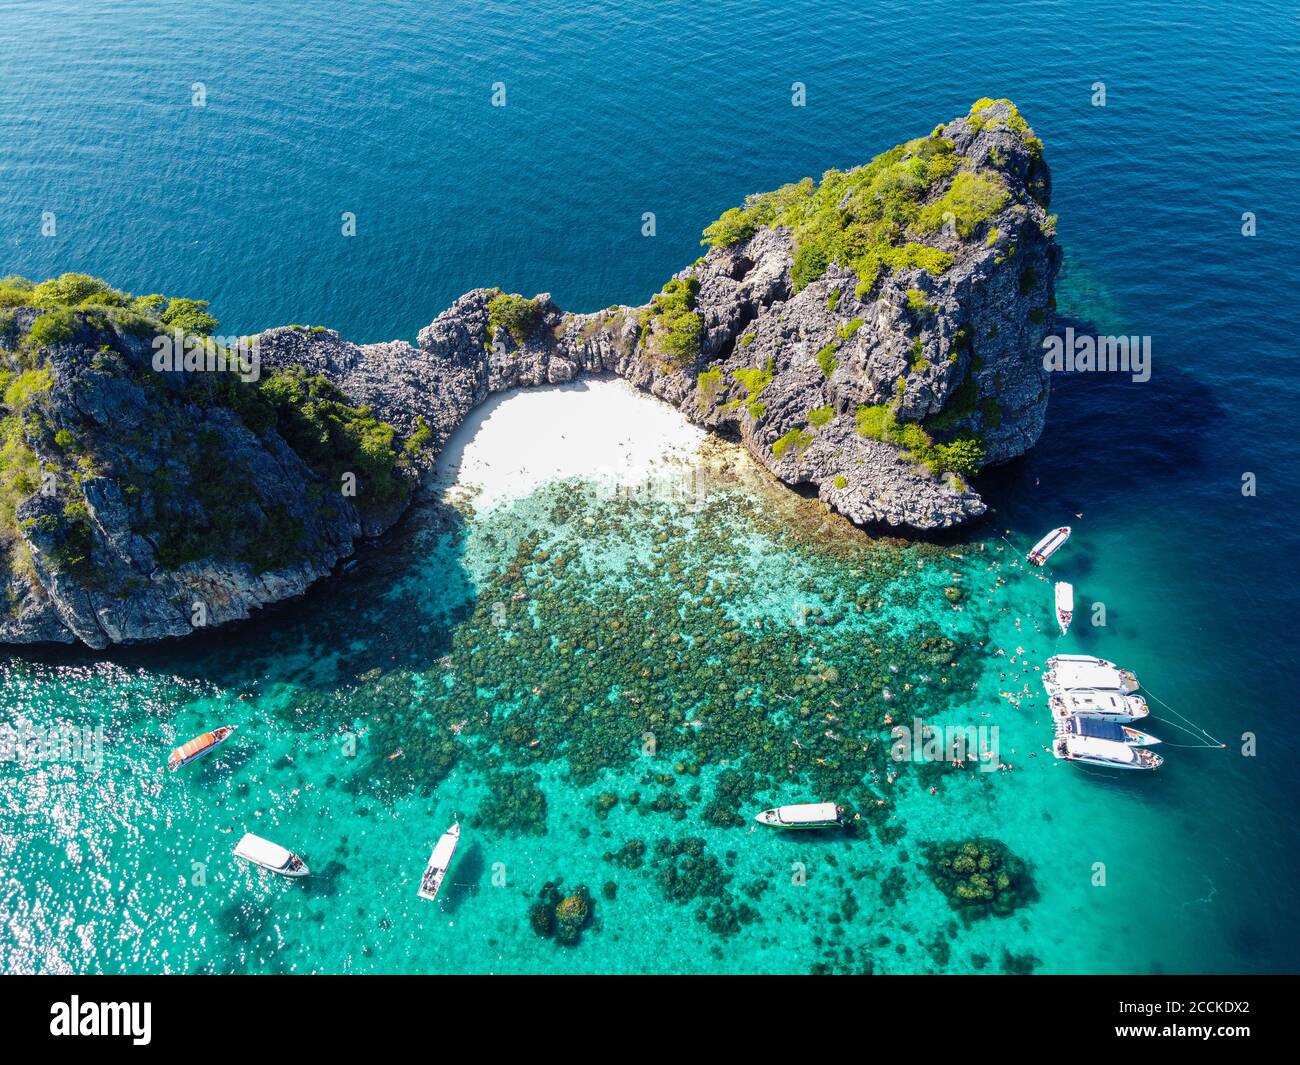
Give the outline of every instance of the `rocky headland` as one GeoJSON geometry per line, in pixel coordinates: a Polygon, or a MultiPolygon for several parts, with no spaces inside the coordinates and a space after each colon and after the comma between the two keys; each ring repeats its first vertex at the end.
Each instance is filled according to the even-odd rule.
{"type": "Polygon", "coordinates": [[[245,340],[258,357],[258,375],[211,369],[216,323],[202,301],[127,295],[92,277],[69,274],[38,285],[17,277],[0,281],[0,578],[8,592],[0,642],[80,642],[94,648],[174,636],[248,616],[255,607],[297,595],[399,517],[449,436],[473,408],[495,391],[571,381],[580,374],[613,373],[678,408],[690,421],[737,438],[779,480],[811,492],[859,525],[921,533],[960,525],[987,510],[968,479],[984,466],[1018,457],[1044,429],[1048,391],[1041,342],[1053,324],[1053,285],[1060,262],[1042,146],[1010,101],[980,100],[964,115],[859,167],[750,197],[704,230],[708,251],[641,307],[616,306],[589,314],[565,313],[551,299],[478,288],[465,294],[409,342],[355,345],[325,327],[282,326],[245,340]],[[193,360],[157,369],[158,336],[192,338],[193,360]]]}

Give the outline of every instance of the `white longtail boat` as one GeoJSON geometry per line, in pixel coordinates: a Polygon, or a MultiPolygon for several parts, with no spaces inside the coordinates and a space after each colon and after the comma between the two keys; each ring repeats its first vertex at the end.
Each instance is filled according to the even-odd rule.
{"type": "Polygon", "coordinates": [[[1046,534],[1030,551],[1027,556],[1027,561],[1033,564],[1041,566],[1067,541],[1071,533],[1071,527],[1059,527],[1046,534]]]}
{"type": "Polygon", "coordinates": [[[460,833],[460,827],[458,822],[452,825],[441,837],[434,847],[422,878],[418,892],[419,897],[430,900],[436,899],[457,846],[460,833]]]}
{"type": "Polygon", "coordinates": [[[1111,690],[1126,694],[1136,691],[1140,685],[1134,673],[1122,669],[1112,662],[1091,656],[1075,655],[1056,655],[1046,661],[1047,668],[1043,675],[1043,683],[1050,694],[1069,689],[1111,690]]]}
{"type": "Polygon", "coordinates": [[[251,833],[246,833],[237,844],[234,850],[235,855],[272,872],[294,878],[307,875],[310,871],[302,859],[290,851],[270,841],[251,833]]]}
{"type": "Polygon", "coordinates": [[[1066,635],[1073,616],[1074,608],[1074,592],[1072,584],[1065,582],[1058,582],[1055,586],[1055,604],[1057,620],[1062,636],[1066,635]]]}
{"type": "Polygon", "coordinates": [[[1078,689],[1052,692],[1049,701],[1053,717],[1060,722],[1075,715],[1124,723],[1140,720],[1149,715],[1149,707],[1144,698],[1138,695],[1126,695],[1116,691],[1078,689]]]}
{"type": "Polygon", "coordinates": [[[755,822],[773,827],[788,829],[814,829],[842,825],[836,805],[832,803],[806,803],[783,806],[764,811],[755,816],[755,822]]]}
{"type": "Polygon", "coordinates": [[[168,759],[168,769],[174,771],[184,765],[206,756],[227,740],[238,726],[222,726],[210,732],[206,732],[174,749],[168,759]]]}

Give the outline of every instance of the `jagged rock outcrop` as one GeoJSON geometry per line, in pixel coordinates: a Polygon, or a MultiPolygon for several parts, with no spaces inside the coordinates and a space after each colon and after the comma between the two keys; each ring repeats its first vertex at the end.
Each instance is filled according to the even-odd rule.
{"type": "MultiPolygon", "coordinates": [[[[263,372],[291,382],[323,378],[392,437],[408,443],[398,473],[408,488],[470,411],[494,391],[567,382],[582,373],[614,373],[674,406],[695,423],[736,436],[773,475],[791,486],[811,486],[827,504],[860,524],[923,532],[956,526],[986,511],[967,479],[980,466],[1012,459],[1033,445],[1044,427],[1048,390],[1041,345],[1053,319],[1053,286],[1060,258],[1047,208],[1051,181],[1037,140],[1009,101],[984,100],[966,115],[855,170],[752,198],[705,231],[713,246],[644,307],[616,307],[590,314],[565,313],[545,294],[528,301],[485,288],[467,292],[409,343],[354,345],[327,328],[277,327],[256,337],[263,372]]],[[[194,379],[149,373],[147,342],[112,324],[48,347],[52,389],[40,402],[46,421],[25,435],[37,458],[69,470],[79,452],[95,459],[77,474],[72,513],[86,528],[70,539],[67,498],[33,493],[18,505],[8,581],[10,608],[0,641],[79,640],[93,647],[188,633],[198,603],[208,625],[247,616],[250,608],[298,594],[352,551],[355,537],[379,532],[394,520],[410,494],[404,489],[368,506],[322,489],[329,476],[311,455],[311,436],[294,438],[292,408],[266,421],[244,396],[196,400],[194,379]],[[215,521],[228,534],[251,529],[296,544],[291,558],[260,553],[244,534],[238,551],[224,551],[210,536],[215,521]],[[237,499],[203,486],[213,472],[193,450],[200,439],[239,469],[237,499]],[[207,537],[185,539],[186,521],[196,521],[207,537]],[[217,521],[213,508],[229,504],[236,512],[217,521]],[[60,564],[79,549],[79,566],[60,564]]],[[[37,311],[19,309],[0,350],[18,353],[37,311]]]]}

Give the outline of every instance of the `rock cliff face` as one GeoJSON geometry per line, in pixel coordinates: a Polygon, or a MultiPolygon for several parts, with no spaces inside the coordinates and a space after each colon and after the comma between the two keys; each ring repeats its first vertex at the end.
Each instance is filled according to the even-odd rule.
{"type": "Polygon", "coordinates": [[[354,345],[328,329],[277,328],[256,337],[264,381],[243,390],[209,374],[159,373],[151,369],[149,332],[79,306],[69,334],[34,346],[32,329],[40,308],[17,307],[0,333],[0,354],[6,364],[6,488],[15,500],[8,528],[8,616],[0,625],[0,642],[74,641],[94,647],[178,635],[245,616],[256,606],[297,595],[352,551],[355,538],[380,532],[397,518],[419,476],[467,414],[492,392],[568,381],[582,373],[616,373],[707,428],[734,434],[780,481],[809,489],[858,524],[925,531],[957,526],[987,509],[966,478],[980,467],[1018,456],[1035,443],[1044,425],[1048,392],[1041,343],[1053,320],[1053,286],[1060,259],[1047,209],[1051,183],[1039,143],[1009,101],[979,101],[969,114],[856,169],[751,198],[705,231],[712,248],[644,307],[617,307],[591,314],[564,313],[545,294],[529,300],[485,288],[467,292],[409,343],[354,345]],[[332,481],[362,464],[361,491],[349,497],[332,481]],[[54,472],[55,490],[39,490],[42,472],[54,472]],[[322,432],[335,446],[318,454],[322,432]]]}

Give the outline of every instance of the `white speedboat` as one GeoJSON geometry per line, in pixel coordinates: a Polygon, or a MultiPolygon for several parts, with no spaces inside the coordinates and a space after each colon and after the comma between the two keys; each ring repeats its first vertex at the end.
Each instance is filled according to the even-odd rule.
{"type": "Polygon", "coordinates": [[[430,900],[436,899],[457,846],[460,833],[459,822],[452,825],[441,837],[433,849],[418,890],[419,897],[430,900]]]}
{"type": "Polygon", "coordinates": [[[1134,673],[1122,669],[1112,662],[1091,656],[1075,655],[1056,655],[1046,661],[1047,668],[1043,675],[1043,682],[1049,693],[1072,689],[1086,689],[1104,691],[1116,691],[1126,694],[1136,691],[1140,685],[1134,673]]]}
{"type": "Polygon", "coordinates": [[[1072,584],[1065,582],[1058,582],[1055,586],[1055,606],[1058,623],[1062,636],[1066,635],[1074,613],[1074,592],[1072,584]]]}
{"type": "Polygon", "coordinates": [[[1116,691],[1081,689],[1069,689],[1052,693],[1049,701],[1054,718],[1060,721],[1075,715],[1125,723],[1139,720],[1149,716],[1149,707],[1144,698],[1138,695],[1126,695],[1116,691]]]}
{"type": "Polygon", "coordinates": [[[842,824],[836,805],[832,803],[806,803],[783,806],[764,811],[755,816],[755,822],[773,827],[788,829],[811,829],[838,826],[842,824]]]}
{"type": "Polygon", "coordinates": [[[1071,533],[1071,527],[1059,527],[1046,534],[1031,550],[1026,557],[1028,562],[1035,565],[1042,566],[1055,552],[1061,548],[1068,539],[1071,533]]]}
{"type": "Polygon", "coordinates": [[[168,769],[174,771],[184,765],[197,760],[209,754],[228,739],[231,734],[236,730],[237,726],[222,726],[212,731],[206,732],[175,748],[168,758],[168,769]]]}
{"type": "Polygon", "coordinates": [[[1072,715],[1059,727],[1058,734],[1070,736],[1079,736],[1125,743],[1133,746],[1150,747],[1162,742],[1159,738],[1135,729],[1130,726],[1111,719],[1087,717],[1082,715],[1072,715]]]}
{"type": "Polygon", "coordinates": [[[301,858],[279,845],[251,833],[246,833],[240,840],[234,850],[235,856],[242,858],[270,871],[289,877],[299,877],[307,875],[310,871],[301,858]]]}
{"type": "Polygon", "coordinates": [[[1053,747],[1053,752],[1057,758],[1102,767],[1141,770],[1154,770],[1164,762],[1161,756],[1143,746],[1088,736],[1066,734],[1058,737],[1053,747]]]}

